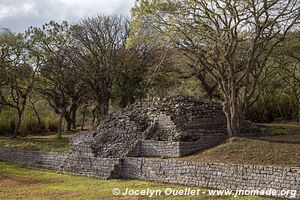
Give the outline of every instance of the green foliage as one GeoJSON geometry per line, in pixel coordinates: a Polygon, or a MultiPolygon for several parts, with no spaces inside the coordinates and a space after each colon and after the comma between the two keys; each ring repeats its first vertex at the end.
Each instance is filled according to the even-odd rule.
{"type": "MultiPolygon", "coordinates": [[[[20,131],[21,135],[34,134],[41,134],[49,132],[47,131],[54,132],[57,130],[57,123],[54,115],[52,109],[48,106],[44,104],[43,104],[38,108],[44,110],[39,112],[41,120],[40,123],[38,120],[36,115],[30,107],[26,107],[25,111],[24,112],[22,123],[19,131],[20,131]]],[[[0,109],[0,135],[11,135],[14,131],[15,125],[16,111],[8,107],[0,109]]]]}
{"type": "MultiPolygon", "coordinates": [[[[25,135],[59,131],[64,117],[68,130],[75,130],[80,119],[91,118],[100,119],[110,112],[126,106],[140,99],[155,96],[170,96],[174,95],[195,96],[219,101],[223,99],[228,107],[225,111],[241,111],[242,115],[258,94],[258,100],[248,112],[247,117],[253,121],[264,122],[296,120],[300,109],[299,66],[300,37],[298,32],[287,33],[288,38],[283,45],[277,35],[268,39],[263,33],[274,28],[271,35],[276,32],[286,32],[280,29],[287,26],[274,26],[263,18],[254,21],[243,19],[236,12],[243,11],[248,14],[247,9],[260,10],[248,2],[240,2],[231,1],[218,5],[218,1],[207,2],[205,1],[137,0],[132,12],[131,22],[121,16],[100,15],[80,21],[77,25],[70,25],[66,22],[59,23],[52,21],[39,28],[31,27],[23,34],[15,34],[9,33],[0,35],[1,56],[0,65],[0,105],[5,106],[0,108],[0,135],[10,134],[21,125],[19,132],[25,135]],[[265,90],[260,81],[269,75],[269,71],[275,71],[279,69],[265,90]],[[280,44],[272,58],[268,59],[274,44],[280,44]],[[262,45],[250,45],[257,39],[262,45]],[[242,27],[254,26],[246,32],[242,27]],[[231,105],[238,109],[228,109],[231,105]],[[263,30],[251,33],[258,28],[263,30]],[[241,24],[235,26],[236,21],[241,24]],[[56,114],[60,114],[60,121],[56,114]],[[272,60],[271,64],[266,61],[272,60]],[[13,58],[13,62],[8,61],[13,58]]],[[[279,14],[275,8],[286,3],[279,1],[274,5],[261,9],[279,14]]],[[[291,20],[286,19],[278,24],[291,24],[291,20]]]]}
{"type": "Polygon", "coordinates": [[[247,114],[247,118],[252,121],[257,122],[261,122],[267,123],[277,121],[292,121],[297,119],[298,109],[299,109],[299,105],[294,99],[287,95],[281,90],[277,90],[279,91],[273,91],[273,93],[268,93],[261,95],[260,99],[250,108],[248,113],[247,114]]]}
{"type": "Polygon", "coordinates": [[[41,122],[40,124],[37,120],[29,120],[24,122],[21,128],[22,131],[23,129],[23,134],[26,133],[35,134],[39,134],[47,132],[47,127],[45,122],[41,122]]]}
{"type": "Polygon", "coordinates": [[[56,132],[58,129],[57,121],[54,116],[51,116],[47,117],[45,121],[46,121],[47,130],[50,132],[56,132]]]}
{"type": "Polygon", "coordinates": [[[13,113],[12,109],[7,109],[1,108],[0,111],[0,135],[8,135],[12,133],[13,133],[15,127],[14,120],[14,111],[13,113]]]}
{"type": "Polygon", "coordinates": [[[287,132],[283,129],[278,129],[274,130],[274,135],[287,135],[287,132]]]}

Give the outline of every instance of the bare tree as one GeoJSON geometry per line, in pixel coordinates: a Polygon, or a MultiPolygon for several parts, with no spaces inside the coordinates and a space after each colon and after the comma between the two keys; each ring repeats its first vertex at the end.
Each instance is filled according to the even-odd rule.
{"type": "Polygon", "coordinates": [[[142,1],[138,1],[133,11],[133,25],[138,27],[141,22],[146,23],[169,40],[186,56],[190,59],[191,63],[200,74],[204,72],[209,74],[212,79],[218,86],[218,91],[222,95],[224,112],[227,118],[227,123],[228,133],[230,137],[237,136],[240,131],[242,121],[247,110],[256,98],[257,92],[257,86],[264,80],[263,75],[267,73],[266,65],[269,58],[275,47],[282,43],[289,31],[293,29],[298,22],[299,18],[299,0],[274,0],[270,1],[262,0],[249,0],[245,1],[231,0],[196,0],[192,1],[188,0],[162,0],[142,1]]]}

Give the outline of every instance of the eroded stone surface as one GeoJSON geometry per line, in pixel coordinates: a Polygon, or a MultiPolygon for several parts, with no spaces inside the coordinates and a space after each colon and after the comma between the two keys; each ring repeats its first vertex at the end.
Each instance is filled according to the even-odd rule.
{"type": "MultiPolygon", "coordinates": [[[[146,152],[147,146],[140,142],[146,140],[155,141],[176,142],[180,143],[178,148],[172,152],[168,150],[159,150],[157,155],[151,155],[155,152],[148,148],[148,150],[153,152],[150,156],[158,156],[177,157],[183,155],[205,148],[212,147],[223,142],[227,139],[226,119],[222,109],[222,105],[204,102],[199,99],[192,97],[186,97],[176,96],[178,97],[155,98],[138,102],[126,108],[113,113],[100,123],[89,142],[83,142],[91,148],[96,157],[122,157],[126,156],[139,155],[137,151],[146,152]],[[186,146],[180,147],[180,144],[189,146],[188,142],[192,142],[193,150],[189,151],[186,146]],[[186,150],[180,152],[180,148],[186,150]],[[180,153],[173,153],[177,151],[180,153]]],[[[257,134],[260,128],[253,126],[251,122],[247,122],[243,134],[253,133],[257,134]]],[[[144,152],[140,154],[146,155],[144,152]]]]}
{"type": "Polygon", "coordinates": [[[225,117],[220,106],[216,104],[211,104],[203,102],[198,99],[191,97],[170,97],[166,98],[155,98],[138,102],[126,108],[111,114],[97,127],[92,141],[91,142],[91,146],[96,156],[101,157],[124,157],[134,148],[140,140],[169,141],[175,142],[182,141],[195,141],[200,139],[201,135],[205,134],[205,130],[210,129],[210,131],[221,132],[225,133],[226,130],[225,117]]]}

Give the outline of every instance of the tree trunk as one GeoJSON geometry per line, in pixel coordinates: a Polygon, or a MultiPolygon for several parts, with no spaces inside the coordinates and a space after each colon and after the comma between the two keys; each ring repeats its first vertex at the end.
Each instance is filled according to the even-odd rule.
{"type": "Polygon", "coordinates": [[[232,138],[233,136],[233,132],[231,126],[231,117],[230,106],[228,101],[225,101],[223,104],[223,110],[226,116],[226,120],[227,130],[229,137],[232,138]]]}
{"type": "Polygon", "coordinates": [[[93,109],[92,112],[93,119],[92,120],[92,125],[95,126],[96,120],[96,113],[97,109],[93,109]]]}
{"type": "Polygon", "coordinates": [[[71,108],[69,112],[65,111],[67,110],[65,109],[63,116],[65,120],[67,123],[67,131],[72,131],[72,122],[73,124],[71,117],[71,111],[72,113],[71,108]]]}
{"type": "Polygon", "coordinates": [[[65,116],[65,119],[67,123],[67,131],[72,131],[72,121],[70,117],[69,116],[65,116]]]}
{"type": "Polygon", "coordinates": [[[21,124],[22,120],[23,112],[25,110],[21,109],[23,110],[18,110],[18,118],[16,120],[14,132],[12,136],[12,138],[17,138],[21,124]]]}
{"type": "Polygon", "coordinates": [[[235,137],[239,135],[239,117],[237,98],[237,94],[235,90],[235,88],[233,88],[232,100],[231,109],[230,107],[231,113],[231,124],[232,136],[235,137]]]}
{"type": "Polygon", "coordinates": [[[227,124],[227,128],[228,134],[230,138],[238,136],[240,131],[240,117],[238,109],[237,95],[236,90],[235,88],[231,88],[232,90],[230,97],[225,97],[226,100],[225,101],[223,105],[223,110],[226,116],[227,124]]]}
{"type": "Polygon", "coordinates": [[[86,111],[82,112],[82,118],[81,129],[79,130],[83,131],[84,129],[85,123],[85,119],[86,115],[85,112],[86,111]]]}
{"type": "Polygon", "coordinates": [[[108,113],[109,105],[109,99],[105,99],[99,103],[99,108],[98,106],[99,112],[100,120],[104,119],[106,117],[108,113]]]}
{"type": "Polygon", "coordinates": [[[70,111],[71,113],[70,112],[71,124],[71,130],[76,130],[76,126],[77,128],[76,123],[76,117],[78,106],[75,104],[73,104],[70,111]]]}
{"type": "Polygon", "coordinates": [[[125,95],[124,94],[121,98],[119,106],[121,107],[119,108],[124,108],[129,104],[129,100],[127,96],[125,95]]]}
{"type": "Polygon", "coordinates": [[[31,101],[29,97],[29,101],[34,112],[37,118],[39,125],[43,124],[42,123],[41,118],[34,104],[35,103],[31,101]]]}
{"type": "Polygon", "coordinates": [[[101,120],[105,118],[104,117],[108,114],[108,105],[107,105],[104,103],[103,102],[100,106],[100,118],[101,120]]]}
{"type": "Polygon", "coordinates": [[[57,139],[62,139],[62,128],[63,130],[62,124],[63,118],[63,114],[59,114],[58,124],[57,128],[58,126],[56,136],[57,139]]]}
{"type": "Polygon", "coordinates": [[[239,134],[240,128],[239,128],[240,126],[238,112],[237,114],[236,108],[229,106],[224,106],[223,108],[226,116],[227,124],[227,131],[230,138],[235,137],[237,137],[239,134]],[[226,110],[227,109],[229,110],[226,110]]]}
{"type": "Polygon", "coordinates": [[[297,122],[300,122],[300,96],[299,94],[298,103],[299,101],[298,107],[298,111],[297,122]]]}
{"type": "Polygon", "coordinates": [[[120,104],[118,105],[122,108],[125,108],[127,106],[134,103],[135,102],[135,98],[131,95],[123,95],[121,98],[120,104]]]}

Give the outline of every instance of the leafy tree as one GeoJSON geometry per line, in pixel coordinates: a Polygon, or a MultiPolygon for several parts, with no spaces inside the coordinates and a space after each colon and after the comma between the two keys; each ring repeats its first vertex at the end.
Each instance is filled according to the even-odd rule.
{"type": "Polygon", "coordinates": [[[1,48],[0,57],[0,105],[4,106],[9,107],[17,111],[17,115],[14,132],[11,137],[17,137],[22,121],[22,119],[29,95],[32,91],[32,89],[36,76],[36,72],[39,67],[39,62],[34,62],[31,58],[28,49],[28,43],[25,38],[24,35],[20,34],[17,35],[10,32],[5,32],[0,35],[0,50],[1,48]]]}
{"type": "Polygon", "coordinates": [[[63,117],[67,122],[67,130],[75,129],[76,113],[77,109],[81,102],[84,91],[84,85],[80,78],[79,70],[76,67],[71,60],[71,51],[73,43],[73,39],[70,27],[66,21],[61,24],[51,21],[50,23],[46,23],[42,28],[32,28],[28,30],[33,45],[32,54],[39,58],[41,65],[39,71],[39,78],[35,88],[49,103],[54,110],[59,115],[58,124],[57,138],[61,138],[62,126],[63,117]]]}
{"type": "Polygon", "coordinates": [[[144,40],[131,40],[129,37],[126,43],[127,47],[120,53],[118,61],[115,68],[114,79],[113,101],[117,101],[119,103],[119,107],[123,108],[130,104],[134,103],[137,100],[145,97],[152,92],[150,90],[159,90],[160,88],[164,88],[167,90],[168,86],[166,80],[162,78],[162,74],[167,73],[167,68],[172,65],[168,58],[170,53],[166,51],[162,45],[158,42],[154,43],[155,42],[150,43],[144,40]]]}
{"type": "Polygon", "coordinates": [[[263,75],[267,74],[266,69],[267,63],[273,50],[284,41],[287,34],[299,20],[299,0],[276,0],[272,1],[254,0],[245,1],[229,0],[214,0],[210,1],[202,0],[149,0],[138,0],[133,11],[133,20],[134,26],[138,31],[140,26],[145,26],[145,24],[158,34],[180,50],[190,61],[199,74],[207,73],[213,81],[218,86],[218,90],[222,98],[224,111],[227,118],[227,126],[229,137],[237,136],[240,131],[242,121],[248,108],[252,105],[256,98],[258,85],[264,80],[263,75]]]}
{"type": "Polygon", "coordinates": [[[76,57],[80,58],[80,62],[76,64],[81,68],[81,75],[85,83],[87,84],[92,96],[96,103],[97,114],[99,114],[99,119],[101,119],[108,114],[109,104],[111,98],[114,72],[117,65],[125,48],[126,41],[129,33],[129,24],[128,20],[120,16],[113,15],[109,16],[99,15],[95,17],[83,20],[77,25],[73,26],[73,33],[76,40],[77,49],[73,49],[76,53],[76,57]]]}

